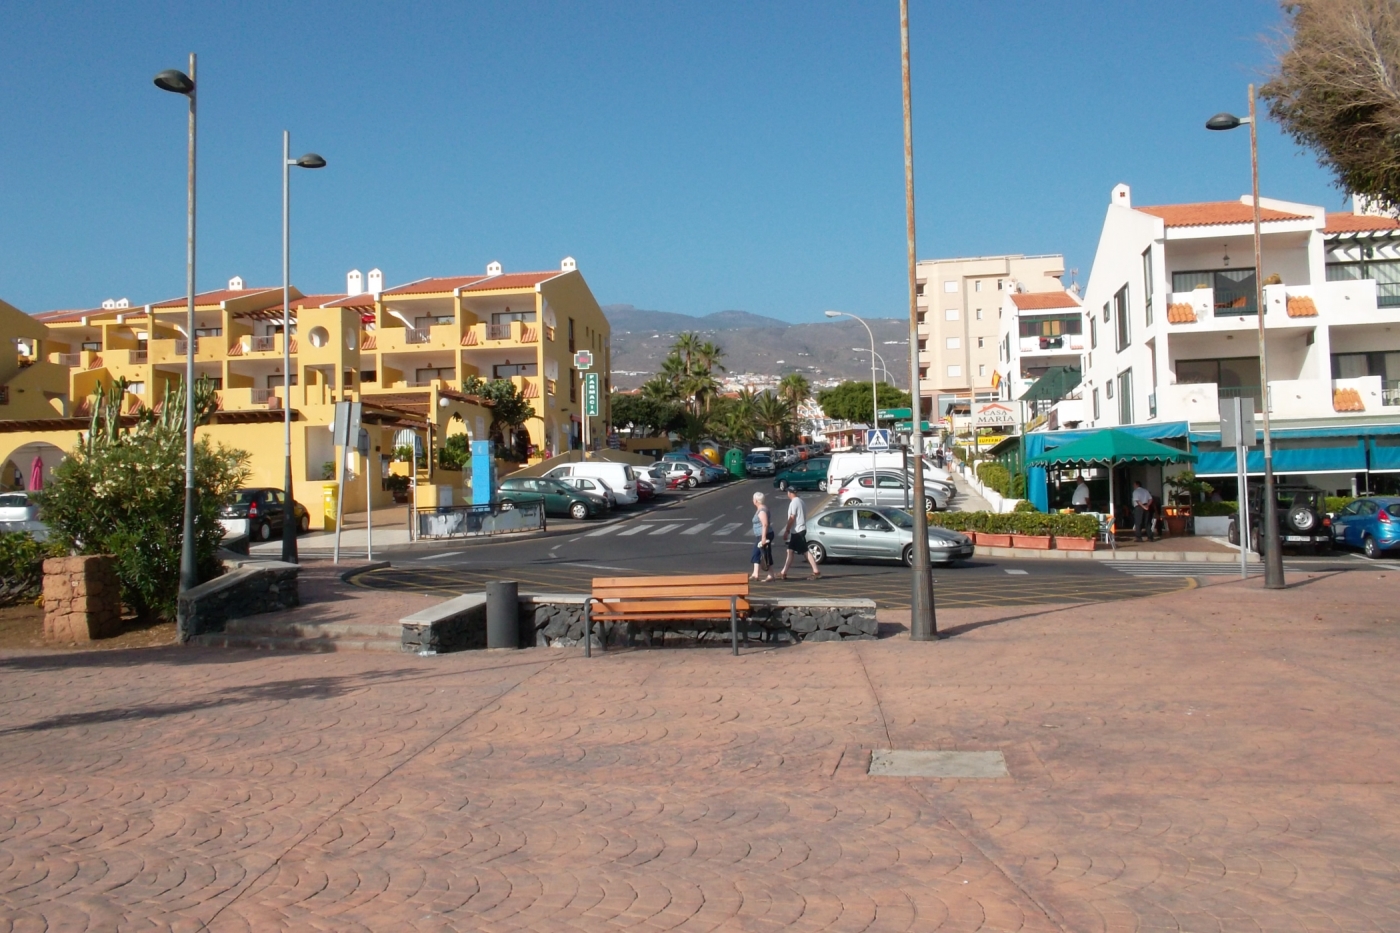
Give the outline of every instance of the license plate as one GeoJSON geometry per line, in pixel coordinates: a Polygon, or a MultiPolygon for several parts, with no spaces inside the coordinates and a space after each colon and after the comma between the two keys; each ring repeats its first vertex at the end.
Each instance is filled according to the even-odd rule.
{"type": "Polygon", "coordinates": [[[1283,536],[1282,540],[1288,542],[1309,542],[1313,540],[1310,536],[1289,535],[1283,536]]]}

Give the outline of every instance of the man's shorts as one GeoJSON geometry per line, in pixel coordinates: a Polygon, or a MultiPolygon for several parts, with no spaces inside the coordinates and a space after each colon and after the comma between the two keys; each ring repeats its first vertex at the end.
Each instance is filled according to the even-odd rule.
{"type": "Polygon", "coordinates": [[[793,532],[786,541],[787,550],[799,552],[805,551],[808,548],[805,531],[793,532]]]}

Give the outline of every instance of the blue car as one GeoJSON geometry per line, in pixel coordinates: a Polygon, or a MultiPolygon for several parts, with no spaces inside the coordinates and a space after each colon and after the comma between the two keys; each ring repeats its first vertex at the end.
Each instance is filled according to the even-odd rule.
{"type": "Polygon", "coordinates": [[[1379,559],[1387,552],[1400,549],[1400,497],[1364,497],[1352,501],[1333,517],[1333,534],[1337,544],[1362,549],[1368,558],[1379,559]]]}

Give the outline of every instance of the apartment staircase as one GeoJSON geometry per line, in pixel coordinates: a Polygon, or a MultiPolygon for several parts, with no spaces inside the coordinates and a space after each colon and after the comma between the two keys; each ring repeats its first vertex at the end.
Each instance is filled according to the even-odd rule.
{"type": "Polygon", "coordinates": [[[292,621],[279,614],[227,620],[224,632],[201,635],[191,639],[190,644],[210,647],[327,652],[344,651],[379,651],[400,653],[402,626],[397,622],[342,622],[292,621]]]}

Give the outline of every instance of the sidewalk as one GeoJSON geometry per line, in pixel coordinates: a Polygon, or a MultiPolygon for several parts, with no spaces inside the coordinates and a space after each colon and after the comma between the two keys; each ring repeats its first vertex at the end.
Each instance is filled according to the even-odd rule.
{"type": "Polygon", "coordinates": [[[949,474],[958,492],[958,497],[954,504],[957,511],[969,512],[980,511],[993,511],[991,505],[980,494],[976,492],[959,470],[955,469],[949,469],[949,474]]]}

